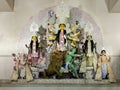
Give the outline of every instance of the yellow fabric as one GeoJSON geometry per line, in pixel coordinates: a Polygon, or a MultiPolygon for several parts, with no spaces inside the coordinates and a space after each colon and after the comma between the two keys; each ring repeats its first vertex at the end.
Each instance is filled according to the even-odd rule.
{"type": "Polygon", "coordinates": [[[26,64],[26,81],[32,81],[33,80],[33,76],[29,66],[30,65],[26,64]]]}

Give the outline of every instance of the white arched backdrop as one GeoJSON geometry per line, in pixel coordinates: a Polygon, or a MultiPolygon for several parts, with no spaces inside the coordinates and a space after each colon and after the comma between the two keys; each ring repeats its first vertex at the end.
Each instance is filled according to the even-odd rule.
{"type": "MultiPolygon", "coordinates": [[[[74,21],[75,23],[75,20],[78,20],[82,28],[84,28],[85,33],[86,32],[90,32],[90,33],[93,37],[94,42],[97,42],[97,51],[99,54],[103,46],[103,44],[102,33],[100,28],[95,21],[89,14],[82,10],[75,7],[68,7],[68,11],[72,13],[70,13],[70,19],[71,17],[74,18],[72,22],[71,21],[71,25],[74,21]]],[[[31,39],[31,37],[33,34],[33,32],[30,32],[30,27],[33,22],[34,22],[40,26],[41,25],[45,28],[47,28],[48,12],[49,10],[53,10],[56,13],[58,9],[58,6],[53,6],[55,7],[48,8],[41,11],[36,15],[30,17],[30,18],[27,24],[23,27],[23,31],[22,29],[21,32],[19,35],[20,39],[17,41],[19,41],[18,44],[18,51],[23,52],[27,52],[26,47],[25,49],[25,44],[29,44],[31,39]]],[[[66,14],[65,12],[64,14],[66,14]]]]}

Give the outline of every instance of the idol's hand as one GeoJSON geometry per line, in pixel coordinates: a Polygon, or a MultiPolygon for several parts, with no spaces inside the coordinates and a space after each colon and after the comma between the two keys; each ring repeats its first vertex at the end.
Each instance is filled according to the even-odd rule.
{"type": "Polygon", "coordinates": [[[111,58],[111,56],[109,56],[108,62],[110,62],[111,58]]]}
{"type": "Polygon", "coordinates": [[[28,46],[29,45],[25,44],[25,47],[28,48],[28,46]]]}

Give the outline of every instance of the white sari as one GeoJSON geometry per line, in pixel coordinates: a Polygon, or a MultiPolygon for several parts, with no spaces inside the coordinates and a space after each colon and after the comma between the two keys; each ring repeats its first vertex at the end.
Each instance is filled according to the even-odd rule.
{"type": "Polygon", "coordinates": [[[10,79],[12,81],[17,81],[18,79],[18,75],[19,77],[18,72],[19,60],[16,60],[15,69],[13,69],[13,71],[12,75],[10,79]]]}

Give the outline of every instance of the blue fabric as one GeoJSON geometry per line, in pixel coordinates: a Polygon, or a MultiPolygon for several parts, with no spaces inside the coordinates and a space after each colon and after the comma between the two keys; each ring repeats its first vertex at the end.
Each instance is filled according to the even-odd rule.
{"type": "Polygon", "coordinates": [[[63,64],[62,67],[65,68],[66,66],[66,64],[63,64]]]}
{"type": "Polygon", "coordinates": [[[107,64],[106,63],[102,63],[102,78],[105,79],[107,75],[107,64]]]}

